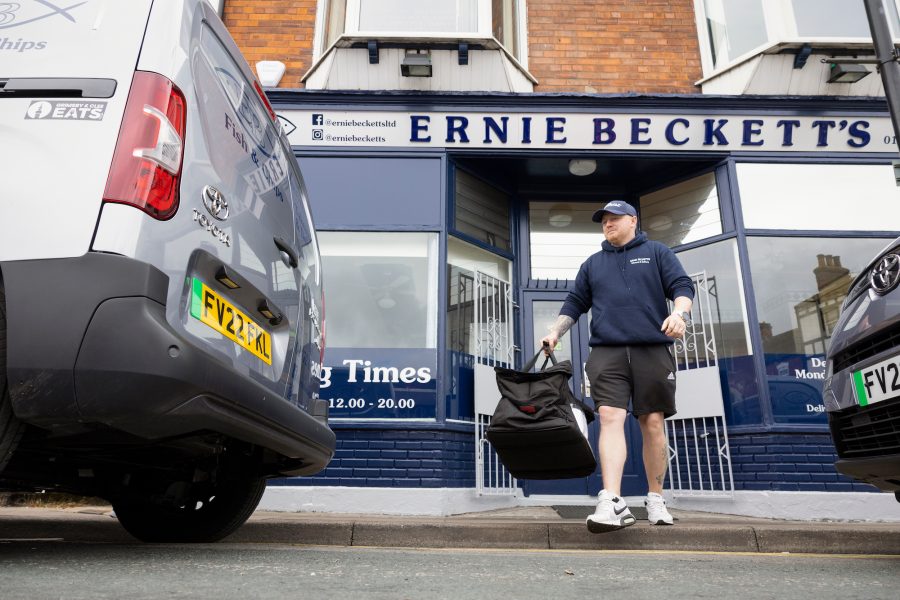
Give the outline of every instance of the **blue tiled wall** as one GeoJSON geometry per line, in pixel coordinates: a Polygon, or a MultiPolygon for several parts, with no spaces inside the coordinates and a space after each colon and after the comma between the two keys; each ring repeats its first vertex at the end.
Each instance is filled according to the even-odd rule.
{"type": "MultiPolygon", "coordinates": [[[[332,486],[434,488],[473,488],[475,484],[474,433],[460,426],[453,430],[440,428],[411,430],[360,428],[339,424],[334,427],[337,437],[336,455],[327,469],[316,476],[273,480],[272,484],[332,486]]],[[[837,473],[834,467],[836,456],[829,434],[755,433],[729,436],[735,490],[812,491],[878,491],[874,487],[854,481],[837,473]]]]}
{"type": "Polygon", "coordinates": [[[387,429],[361,429],[347,428],[343,425],[334,428],[337,438],[337,447],[335,457],[327,468],[317,476],[274,480],[273,484],[298,485],[371,487],[449,488],[475,488],[474,430],[462,431],[442,429],[407,430],[387,429]]]}
{"type": "Polygon", "coordinates": [[[729,435],[735,490],[823,491],[878,491],[872,486],[856,482],[850,478],[838,474],[834,467],[836,456],[829,434],[798,434],[775,433],[769,434],[729,435]]]}

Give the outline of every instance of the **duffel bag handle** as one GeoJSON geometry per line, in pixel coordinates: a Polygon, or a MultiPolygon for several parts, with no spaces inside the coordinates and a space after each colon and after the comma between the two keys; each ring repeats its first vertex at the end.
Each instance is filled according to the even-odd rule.
{"type": "MultiPolygon", "coordinates": [[[[523,367],[523,371],[528,372],[534,368],[540,355],[545,352],[544,347],[542,347],[523,367]]],[[[554,366],[558,363],[551,349],[549,352],[542,365],[540,370],[544,371],[549,360],[554,366]]],[[[550,347],[545,342],[544,346],[550,347]]]]}

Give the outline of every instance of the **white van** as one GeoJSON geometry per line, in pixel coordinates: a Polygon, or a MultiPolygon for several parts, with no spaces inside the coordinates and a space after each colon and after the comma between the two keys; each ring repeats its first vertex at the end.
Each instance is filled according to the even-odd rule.
{"type": "Polygon", "coordinates": [[[324,350],[324,306],[320,257],[302,178],[282,130],[260,86],[212,7],[204,0],[88,0],[67,3],[21,0],[0,4],[0,489],[55,489],[108,498],[124,528],[146,541],[210,541],[222,538],[242,524],[258,504],[268,477],[318,473],[334,454],[335,438],[327,423],[327,404],[318,398],[318,372],[324,350]]]}

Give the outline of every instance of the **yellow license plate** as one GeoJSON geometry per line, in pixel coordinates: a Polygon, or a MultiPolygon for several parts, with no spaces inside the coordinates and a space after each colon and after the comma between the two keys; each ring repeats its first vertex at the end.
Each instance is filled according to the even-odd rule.
{"type": "Polygon", "coordinates": [[[230,339],[239,346],[247,350],[268,364],[272,365],[271,350],[271,335],[245,314],[228,301],[197,278],[192,278],[192,294],[190,310],[190,315],[230,339]]]}

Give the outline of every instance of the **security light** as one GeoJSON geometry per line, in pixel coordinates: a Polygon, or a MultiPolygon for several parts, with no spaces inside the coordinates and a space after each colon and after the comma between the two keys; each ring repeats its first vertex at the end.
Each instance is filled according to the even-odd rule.
{"type": "Polygon", "coordinates": [[[864,65],[851,63],[831,63],[830,68],[830,74],[827,83],[854,83],[867,76],[870,72],[864,65]]]}
{"type": "Polygon", "coordinates": [[[432,64],[429,51],[408,50],[405,55],[401,63],[401,74],[405,77],[432,77],[432,64]]]}

